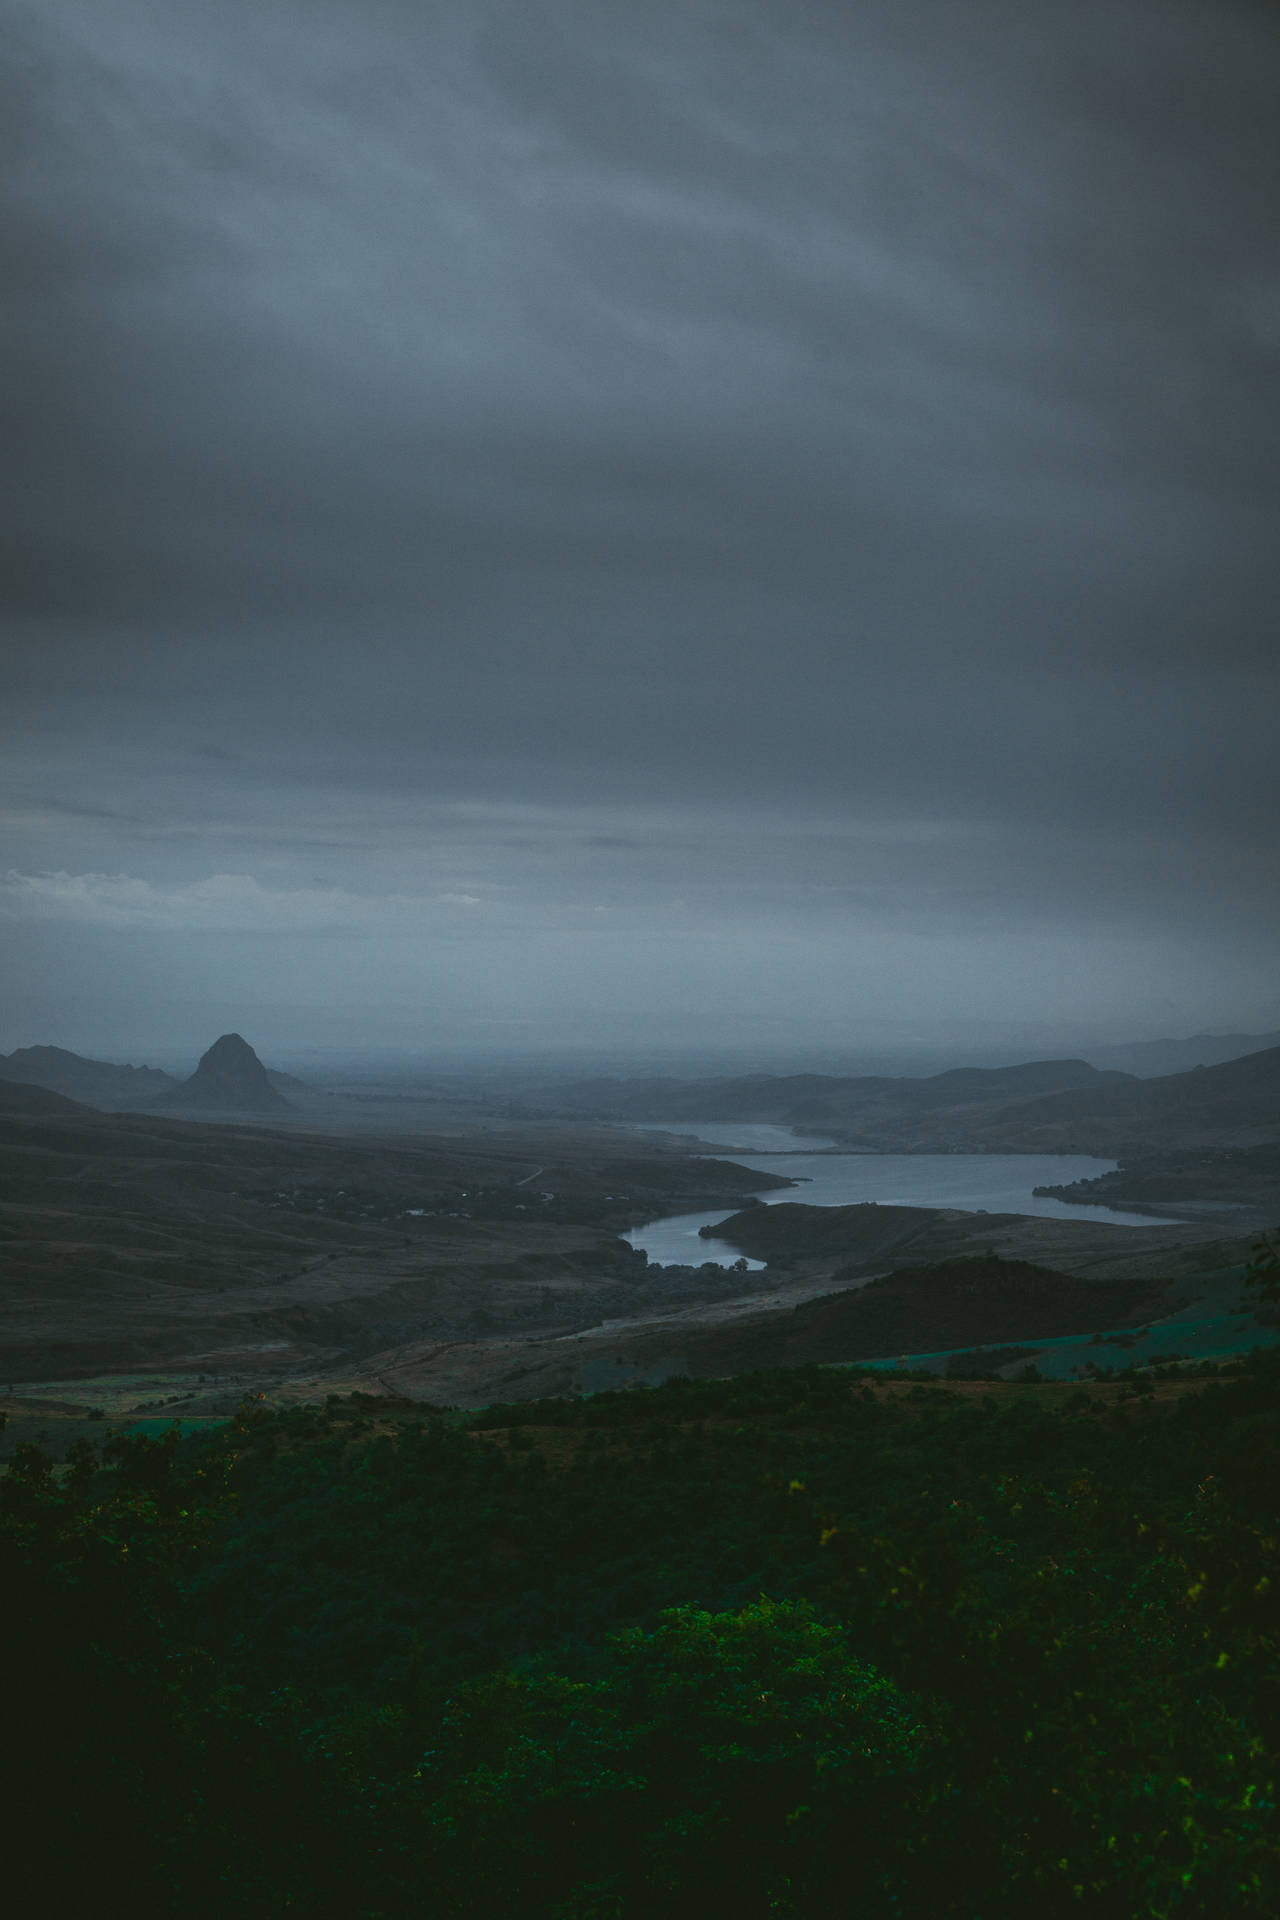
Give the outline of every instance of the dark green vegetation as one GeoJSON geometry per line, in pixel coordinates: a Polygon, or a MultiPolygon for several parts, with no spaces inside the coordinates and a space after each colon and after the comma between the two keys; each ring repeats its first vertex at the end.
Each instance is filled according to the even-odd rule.
{"type": "MultiPolygon", "coordinates": [[[[1087,1281],[1024,1261],[971,1257],[898,1270],[863,1285],[800,1304],[769,1326],[718,1329],[707,1356],[719,1372],[742,1372],[754,1367],[806,1364],[840,1354],[868,1359],[921,1351],[925,1345],[939,1350],[1038,1339],[1141,1323],[1167,1311],[1167,1282],[1148,1279],[1087,1281]]],[[[687,1339],[690,1372],[702,1372],[700,1344],[695,1334],[687,1339]]]]}
{"type": "Polygon", "coordinates": [[[105,1463],[88,1440],[57,1473],[37,1450],[20,1449],[0,1487],[6,1709],[23,1788],[14,1829],[31,1847],[5,1860],[10,1892],[26,1869],[42,1911],[71,1911],[70,1882],[89,1860],[97,1893],[153,1914],[535,1917],[947,1915],[1270,1916],[1280,1907],[1275,1768],[1280,1722],[1275,1596],[1280,1577],[1280,1361],[1261,1355],[1212,1379],[1161,1374],[1097,1388],[883,1384],[818,1367],[442,1417],[410,1404],[354,1398],[274,1416],[248,1405],[221,1431],[185,1440],[112,1437],[105,1463]]]}
{"type": "Polygon", "coordinates": [[[1094,1220],[1046,1221],[1010,1213],[983,1213],[867,1202],[844,1206],[818,1206],[788,1200],[768,1206],[753,1205],[703,1230],[703,1236],[727,1243],[778,1270],[805,1270],[818,1262],[833,1286],[897,1267],[918,1267],[980,1254],[1020,1257],[1013,1249],[1043,1249],[1050,1257],[1032,1259],[1032,1265],[1115,1280],[1140,1276],[1170,1280],[1223,1263],[1221,1255],[1244,1259],[1258,1228],[1242,1230],[1234,1215],[1213,1224],[1231,1237],[1212,1239],[1202,1223],[1194,1228],[1175,1226],[1151,1229],[1113,1228],[1100,1235],[1094,1220]]]}

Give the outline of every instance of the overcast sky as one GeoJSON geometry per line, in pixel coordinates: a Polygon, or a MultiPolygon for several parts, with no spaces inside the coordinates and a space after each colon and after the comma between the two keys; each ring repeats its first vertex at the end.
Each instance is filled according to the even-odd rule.
{"type": "Polygon", "coordinates": [[[1278,1025],[1277,696],[1280,17],[1244,0],[616,0],[47,0],[6,8],[3,214],[6,671],[0,901],[6,988],[0,1047],[50,1041],[101,1054],[201,1047],[228,1025],[262,1045],[738,1047],[754,1054],[895,1044],[1013,1045],[1278,1025]]]}

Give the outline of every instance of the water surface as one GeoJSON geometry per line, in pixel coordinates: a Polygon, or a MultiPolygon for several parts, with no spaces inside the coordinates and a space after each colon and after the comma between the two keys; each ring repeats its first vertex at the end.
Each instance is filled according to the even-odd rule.
{"type": "MultiPolygon", "coordinates": [[[[1176,1222],[1110,1207],[1076,1205],[1033,1194],[1034,1186],[1067,1184],[1115,1170],[1116,1161],[1081,1155],[973,1154],[859,1154],[824,1151],[834,1144],[821,1135],[794,1135],[787,1127],[706,1122],[643,1128],[699,1138],[732,1150],[732,1161],[754,1171],[781,1173],[802,1183],[795,1188],[762,1190],[757,1197],[767,1205],[791,1201],[810,1205],[841,1206],[871,1201],[888,1205],[957,1208],[975,1212],[1007,1213],[1145,1227],[1176,1222]]],[[[724,1210],[670,1216],[633,1230],[624,1237],[657,1264],[731,1264],[741,1256],[726,1243],[700,1239],[700,1229],[729,1217],[724,1210]]],[[[752,1270],[765,1263],[750,1260],[752,1270]]]]}

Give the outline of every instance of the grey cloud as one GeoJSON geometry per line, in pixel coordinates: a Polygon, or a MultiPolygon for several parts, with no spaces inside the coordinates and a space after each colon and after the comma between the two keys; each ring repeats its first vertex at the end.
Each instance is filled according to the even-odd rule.
{"type": "Polygon", "coordinates": [[[801,930],[868,913],[904,926],[1144,924],[1173,948],[1196,919],[1246,929],[1260,969],[1272,883],[1280,243],[1274,227],[1280,34],[1265,8],[1200,4],[820,4],[815,0],[604,8],[568,0],[204,8],[145,0],[50,0],[17,16],[6,85],[7,441],[18,452],[7,520],[10,787],[25,824],[4,829],[0,857],[26,871],[127,872],[160,886],[236,872],[304,885],[311,852],[366,861],[388,896],[420,881],[414,834],[461,887],[469,864],[511,898],[574,905],[588,880],[655,913],[679,890],[730,928],[768,916],[801,930]],[[448,807],[489,802],[525,827],[505,854],[448,807]],[[884,834],[849,852],[845,825],[884,834]],[[812,877],[788,892],[788,857],[812,877]]]}

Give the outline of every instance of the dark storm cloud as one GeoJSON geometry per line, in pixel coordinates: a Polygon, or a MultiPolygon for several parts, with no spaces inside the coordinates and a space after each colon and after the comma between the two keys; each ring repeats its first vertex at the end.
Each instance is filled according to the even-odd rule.
{"type": "Polygon", "coordinates": [[[1276,361],[1280,332],[1275,16],[1251,5],[907,4],[527,4],[174,6],[171,0],[48,0],[13,14],[5,89],[5,433],[14,458],[6,538],[14,866],[191,889],[226,874],[252,883],[163,902],[96,886],[21,896],[22,911],[271,916],[252,886],[302,891],[299,926],[324,918],[342,891],[516,899],[533,872],[542,906],[638,890],[656,915],[690,894],[732,927],[871,916],[903,927],[1139,924],[1174,941],[1205,915],[1260,928],[1274,896],[1276,361]]]}

